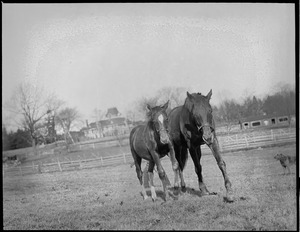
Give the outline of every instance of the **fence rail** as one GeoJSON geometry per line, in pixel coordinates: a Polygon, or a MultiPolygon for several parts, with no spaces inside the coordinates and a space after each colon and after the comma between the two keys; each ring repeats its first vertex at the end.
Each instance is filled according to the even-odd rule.
{"type": "MultiPolygon", "coordinates": [[[[130,153],[125,153],[112,156],[104,156],[104,157],[95,154],[93,159],[86,159],[70,160],[61,162],[57,158],[57,161],[52,163],[38,164],[40,165],[35,164],[28,166],[3,167],[3,176],[18,175],[23,175],[27,174],[62,171],[83,169],[116,165],[127,163],[132,163],[133,159],[130,153]]],[[[286,143],[294,143],[296,140],[296,128],[289,128],[286,130],[281,129],[277,130],[264,131],[260,133],[250,133],[238,134],[231,136],[219,136],[218,139],[221,152],[228,152],[243,149],[247,149],[281,144],[286,143]]],[[[209,148],[206,146],[201,146],[202,153],[210,152],[209,148]]]]}

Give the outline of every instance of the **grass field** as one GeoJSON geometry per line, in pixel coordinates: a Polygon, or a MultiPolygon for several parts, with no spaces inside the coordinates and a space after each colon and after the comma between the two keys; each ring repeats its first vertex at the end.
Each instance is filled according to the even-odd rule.
{"type": "MultiPolygon", "coordinates": [[[[204,155],[201,160],[203,171],[204,180],[209,190],[217,193],[217,195],[200,197],[197,180],[192,160],[190,156],[183,174],[188,188],[186,192],[172,197],[170,201],[164,203],[161,183],[156,172],[154,178],[158,199],[155,203],[149,198],[144,201],[140,193],[140,188],[134,167],[130,168],[129,164],[96,169],[84,169],[79,171],[59,172],[12,177],[4,177],[3,182],[3,229],[67,229],[78,230],[101,229],[182,230],[297,230],[296,167],[292,166],[292,175],[283,175],[283,170],[279,162],[272,157],[279,152],[296,155],[296,144],[288,146],[260,149],[227,153],[223,155],[233,187],[235,201],[231,203],[224,203],[225,189],[222,175],[212,155],[204,155]]],[[[163,161],[163,165],[172,183],[174,177],[169,159],[167,159],[163,161]]],[[[171,187],[170,193],[174,192],[171,187]]]]}

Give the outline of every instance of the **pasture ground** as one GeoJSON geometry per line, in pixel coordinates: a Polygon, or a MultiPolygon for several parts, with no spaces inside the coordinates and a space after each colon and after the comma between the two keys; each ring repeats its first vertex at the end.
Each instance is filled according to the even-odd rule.
{"type": "MultiPolygon", "coordinates": [[[[280,152],[284,154],[296,155],[296,144],[287,146],[227,153],[223,155],[234,192],[235,199],[233,203],[224,203],[225,189],[222,175],[212,155],[204,155],[201,160],[204,179],[209,191],[217,192],[217,195],[200,197],[197,180],[192,161],[189,157],[184,173],[187,188],[187,192],[176,195],[169,201],[164,203],[161,183],[156,172],[154,180],[158,197],[157,202],[152,202],[150,197],[144,201],[140,193],[140,187],[134,167],[130,168],[129,164],[93,169],[85,169],[77,171],[46,173],[12,177],[4,177],[3,182],[3,229],[7,230],[54,229],[91,230],[89,229],[173,230],[297,230],[297,210],[296,167],[292,166],[292,175],[283,175],[283,169],[278,161],[273,158],[276,153],[280,152]]],[[[163,159],[163,165],[173,185],[174,175],[171,168],[171,162],[167,159],[163,159]]],[[[170,193],[174,192],[170,187],[170,193]]]]}

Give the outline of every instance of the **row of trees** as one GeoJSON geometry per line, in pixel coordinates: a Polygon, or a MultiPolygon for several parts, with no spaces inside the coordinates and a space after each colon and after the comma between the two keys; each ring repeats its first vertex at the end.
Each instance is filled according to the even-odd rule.
{"type": "MultiPolygon", "coordinates": [[[[213,113],[215,121],[219,124],[237,124],[244,118],[253,116],[270,115],[294,115],[296,106],[295,101],[295,91],[290,85],[283,85],[278,86],[278,90],[274,93],[268,95],[262,99],[258,98],[255,96],[249,96],[245,98],[241,102],[234,99],[225,99],[217,106],[213,106],[213,113]]],[[[145,114],[146,108],[146,104],[154,105],[163,104],[170,99],[169,108],[170,109],[183,104],[186,97],[186,92],[190,90],[180,87],[178,88],[166,87],[161,89],[153,96],[140,98],[136,103],[135,101],[134,109],[128,111],[127,114],[128,118],[134,121],[135,119],[143,117],[145,114]]]]}
{"type": "MultiPolygon", "coordinates": [[[[10,118],[16,119],[15,124],[19,126],[18,131],[8,133],[2,123],[2,132],[3,150],[14,149],[31,146],[35,148],[37,143],[51,143],[58,139],[57,130],[61,130],[65,141],[74,142],[70,132],[72,125],[77,121],[81,119],[81,115],[76,108],[66,107],[65,102],[57,98],[54,94],[50,94],[37,84],[27,82],[20,85],[18,89],[14,94],[12,99],[6,106],[14,116],[10,118]]],[[[213,113],[216,123],[221,124],[236,124],[243,118],[252,116],[280,114],[285,115],[295,115],[295,92],[293,88],[287,85],[281,85],[275,93],[268,95],[263,99],[260,99],[255,96],[248,96],[241,102],[231,99],[225,99],[217,106],[213,106],[213,113]]],[[[145,120],[146,111],[146,104],[155,105],[163,104],[169,100],[169,110],[175,107],[183,104],[186,97],[186,92],[191,90],[181,87],[164,87],[156,92],[153,96],[140,98],[135,102],[131,106],[125,114],[126,118],[132,121],[145,120]]],[[[97,110],[95,119],[99,120],[100,114],[97,110]]]]}
{"type": "Polygon", "coordinates": [[[29,142],[35,150],[37,143],[51,143],[58,139],[56,132],[57,129],[62,130],[66,141],[68,138],[72,140],[70,133],[71,126],[74,121],[80,118],[80,115],[76,108],[65,107],[65,102],[57,98],[55,94],[47,92],[44,88],[36,83],[26,81],[18,86],[10,101],[6,103],[4,107],[10,112],[9,116],[13,123],[18,126],[18,131],[7,133],[5,126],[2,122],[2,135],[3,149],[15,149],[29,146],[29,142]]]}

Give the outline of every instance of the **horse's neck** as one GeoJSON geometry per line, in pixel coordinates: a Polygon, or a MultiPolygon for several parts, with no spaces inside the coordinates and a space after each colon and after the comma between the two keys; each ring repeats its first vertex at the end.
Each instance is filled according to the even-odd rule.
{"type": "Polygon", "coordinates": [[[184,105],[183,104],[181,111],[180,117],[180,121],[186,124],[188,124],[193,125],[194,123],[194,121],[192,117],[192,114],[188,108],[184,105]]]}

